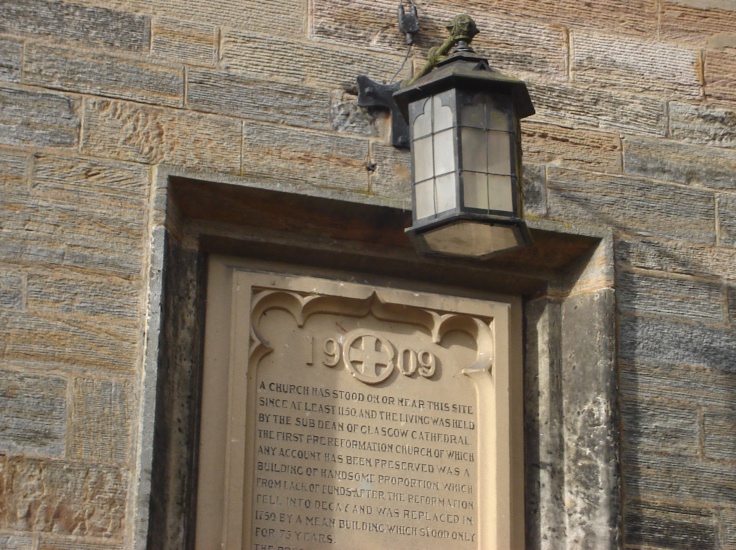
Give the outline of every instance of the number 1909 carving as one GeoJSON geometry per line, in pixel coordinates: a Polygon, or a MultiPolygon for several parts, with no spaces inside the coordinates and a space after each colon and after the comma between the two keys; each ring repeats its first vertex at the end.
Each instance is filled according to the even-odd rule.
{"type": "MultiPolygon", "coordinates": [[[[398,349],[382,334],[366,329],[357,329],[346,334],[340,343],[337,338],[327,338],[322,344],[321,351],[322,355],[321,363],[328,367],[336,367],[342,362],[354,377],[367,384],[377,384],[387,379],[397,367],[404,376],[411,376],[416,373],[426,378],[432,378],[436,372],[437,358],[433,353],[424,349],[416,350],[405,347],[398,349]]],[[[312,338],[312,359],[307,364],[313,364],[316,352],[314,338],[312,338]]]]}

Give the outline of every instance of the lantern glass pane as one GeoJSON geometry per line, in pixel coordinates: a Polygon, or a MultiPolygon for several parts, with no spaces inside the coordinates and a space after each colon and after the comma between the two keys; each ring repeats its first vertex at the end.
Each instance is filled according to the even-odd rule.
{"type": "Polygon", "coordinates": [[[417,182],[432,178],[434,174],[432,143],[432,136],[414,141],[413,146],[414,168],[414,177],[417,182]]]}
{"type": "Polygon", "coordinates": [[[513,213],[514,209],[513,204],[513,179],[509,176],[488,175],[488,179],[490,203],[490,209],[513,213]]]}
{"type": "Polygon", "coordinates": [[[470,103],[472,104],[463,105],[461,108],[460,124],[464,126],[485,129],[487,125],[486,114],[486,109],[484,103],[470,103]]]}
{"type": "Polygon", "coordinates": [[[482,173],[472,172],[463,172],[463,191],[464,195],[463,206],[469,208],[487,210],[489,209],[489,203],[487,179],[487,175],[482,173]]]}
{"type": "Polygon", "coordinates": [[[454,148],[453,129],[440,132],[434,135],[434,175],[441,175],[455,170],[455,155],[454,148]]]}
{"type": "Polygon", "coordinates": [[[487,135],[488,157],[488,172],[494,174],[511,175],[511,159],[510,144],[511,134],[506,132],[490,131],[487,135]]]}
{"type": "Polygon", "coordinates": [[[498,99],[491,101],[487,104],[488,114],[488,129],[506,131],[510,131],[510,119],[511,109],[510,105],[504,105],[508,101],[503,101],[507,98],[498,98],[498,99]]]}
{"type": "Polygon", "coordinates": [[[446,92],[432,97],[433,130],[435,133],[453,127],[453,111],[451,107],[443,104],[450,100],[448,92],[446,92]]]}
{"type": "Polygon", "coordinates": [[[462,154],[462,169],[479,172],[487,172],[487,159],[488,149],[486,141],[486,131],[479,129],[463,127],[461,130],[462,154]]]}
{"type": "Polygon", "coordinates": [[[432,130],[432,121],[431,104],[430,99],[413,103],[412,106],[412,111],[416,110],[417,114],[413,123],[412,133],[414,140],[430,134],[432,130]]]}
{"type": "Polygon", "coordinates": [[[457,204],[456,195],[455,174],[451,173],[439,177],[435,179],[436,191],[436,209],[438,214],[446,211],[455,209],[457,204]]]}
{"type": "Polygon", "coordinates": [[[434,180],[429,180],[416,184],[414,187],[415,199],[415,210],[416,219],[421,219],[435,215],[434,186],[434,180]]]}

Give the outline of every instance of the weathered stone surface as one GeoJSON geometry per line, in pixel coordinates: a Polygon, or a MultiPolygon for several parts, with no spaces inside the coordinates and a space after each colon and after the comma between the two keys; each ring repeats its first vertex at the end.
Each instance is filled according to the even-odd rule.
{"type": "Polygon", "coordinates": [[[398,149],[389,144],[373,141],[370,145],[370,158],[374,168],[370,173],[371,192],[377,195],[397,198],[406,200],[406,208],[411,210],[411,166],[410,153],[405,150],[398,149]]]}
{"type": "Polygon", "coordinates": [[[726,50],[707,51],[705,55],[705,69],[704,73],[705,83],[705,95],[709,99],[732,101],[736,101],[736,55],[731,49],[726,50]]]}
{"type": "Polygon", "coordinates": [[[547,212],[546,167],[539,165],[534,165],[524,161],[523,170],[523,196],[524,216],[541,217],[546,216],[547,212]]]}
{"type": "Polygon", "coordinates": [[[16,458],[0,457],[0,528],[23,531],[50,532],[57,534],[104,537],[114,539],[122,538],[125,518],[126,498],[129,479],[128,473],[118,467],[38,460],[21,457],[16,458]]]}
{"type": "Polygon", "coordinates": [[[551,166],[548,170],[548,201],[549,215],[560,220],[574,220],[601,226],[610,226],[621,229],[646,231],[651,234],[669,235],[694,241],[710,243],[715,241],[714,223],[715,209],[713,193],[635,178],[621,177],[560,169],[551,166]]]}
{"type": "Polygon", "coordinates": [[[725,508],[720,510],[721,523],[723,527],[722,532],[722,543],[724,547],[729,548],[736,545],[736,508],[725,508]]]}
{"type": "Polygon", "coordinates": [[[80,122],[78,112],[79,104],[74,98],[60,93],[14,88],[0,88],[0,144],[24,146],[53,147],[74,147],[78,143],[80,122]]]}
{"type": "Polygon", "coordinates": [[[76,50],[32,43],[28,45],[24,61],[23,82],[36,85],[88,94],[119,98],[169,106],[180,106],[182,102],[183,88],[183,69],[156,65],[126,58],[97,53],[82,53],[76,50]]]}
{"type": "Polygon", "coordinates": [[[0,547],[6,550],[29,550],[32,548],[33,540],[30,535],[0,533],[0,547]]]}
{"type": "Polygon", "coordinates": [[[683,456],[696,457],[700,455],[698,409],[693,403],[664,399],[651,399],[641,400],[638,396],[627,393],[621,398],[621,418],[624,436],[623,445],[629,449],[645,450],[650,453],[662,452],[683,456]]]}
{"type": "MultiPolygon", "coordinates": [[[[499,11],[489,12],[488,7],[472,14],[481,32],[473,41],[473,46],[479,54],[487,57],[492,65],[505,71],[521,71],[561,78],[566,77],[566,58],[567,40],[563,29],[557,26],[529,21],[528,18],[518,19],[509,18],[499,11]]],[[[395,25],[395,4],[388,0],[371,1],[367,0],[314,1],[310,16],[310,37],[321,41],[363,49],[404,55],[407,48],[404,38],[395,25]]],[[[416,36],[415,56],[419,57],[420,66],[424,64],[428,48],[439,45],[448,35],[445,25],[458,13],[456,6],[440,5],[435,3],[421,6],[421,31],[416,36]]]]}
{"type": "Polygon", "coordinates": [[[613,134],[566,128],[562,126],[522,121],[522,143],[524,160],[532,162],[607,172],[620,172],[622,163],[621,158],[621,140],[619,136],[613,134]]]}
{"type": "Polygon", "coordinates": [[[35,362],[85,370],[96,373],[106,372],[113,373],[134,373],[139,361],[137,355],[139,347],[136,343],[139,336],[139,330],[137,323],[101,324],[96,318],[90,318],[23,313],[11,313],[0,309],[0,338],[3,343],[3,357],[5,361],[23,363],[35,362]]]}
{"type": "Polygon", "coordinates": [[[330,94],[330,112],[331,128],[336,131],[343,133],[348,133],[365,136],[378,136],[377,113],[363,107],[359,107],[357,103],[357,96],[340,90],[334,91],[330,94]]]}
{"type": "Polygon", "coordinates": [[[25,288],[25,278],[20,270],[11,270],[0,267],[0,308],[20,310],[25,306],[24,300],[25,288]]]}
{"type": "Polygon", "coordinates": [[[627,501],[625,520],[625,543],[638,547],[657,548],[717,548],[717,528],[713,511],[698,507],[689,508],[683,505],[635,500],[627,501]]]}
{"type": "Polygon", "coordinates": [[[644,361],[659,365],[670,364],[708,367],[723,370],[732,374],[736,373],[736,364],[733,360],[736,355],[736,335],[730,327],[725,329],[650,318],[633,317],[626,315],[620,319],[620,357],[630,361],[644,361]]]}
{"type": "Polygon", "coordinates": [[[152,41],[151,52],[153,56],[164,58],[180,63],[185,63],[193,65],[205,65],[212,66],[217,62],[217,28],[212,25],[174,19],[167,17],[161,17],[154,20],[152,27],[152,41]]]}
{"type": "Polygon", "coordinates": [[[670,131],[673,138],[689,142],[726,147],[736,147],[736,111],[731,108],[725,108],[704,104],[695,104],[672,102],[669,105],[669,119],[670,131]]]}
{"type": "Polygon", "coordinates": [[[254,32],[284,36],[304,37],[306,33],[306,15],[307,5],[301,0],[272,0],[264,10],[264,3],[253,0],[246,1],[238,0],[180,0],[165,2],[158,0],[75,0],[85,4],[98,4],[102,3],[111,8],[149,14],[153,16],[166,17],[240,29],[250,29],[254,32]]]}
{"type": "Polygon", "coordinates": [[[685,320],[698,320],[710,323],[724,323],[723,301],[723,286],[717,283],[688,279],[665,277],[657,277],[641,274],[619,272],[617,277],[618,303],[619,311],[647,315],[651,314],[678,317],[685,320]]]}
{"type": "Polygon", "coordinates": [[[368,192],[368,172],[366,166],[368,155],[368,141],[362,138],[303,130],[281,126],[256,123],[247,123],[244,127],[243,150],[243,176],[251,179],[256,178],[260,183],[271,182],[277,185],[289,182],[294,185],[306,185],[324,188],[334,188],[362,192],[368,192]]]}
{"type": "Polygon", "coordinates": [[[662,39],[675,42],[685,42],[702,47],[718,48],[736,43],[736,11],[727,9],[719,9],[714,6],[708,6],[701,0],[664,0],[660,24],[660,35],[662,39]]]}
{"type": "Polygon", "coordinates": [[[729,318],[732,324],[736,325],[736,286],[729,285],[727,288],[728,294],[728,312],[729,318]]]}
{"type": "Polygon", "coordinates": [[[21,78],[22,59],[23,53],[23,47],[22,43],[7,39],[2,38],[0,41],[0,81],[13,82],[20,82],[21,78]]]}
{"type": "Polygon", "coordinates": [[[621,387],[624,394],[630,395],[645,405],[650,400],[671,400],[708,406],[736,409],[736,397],[732,390],[736,385],[736,375],[711,368],[682,366],[672,364],[637,361],[621,361],[621,387]]]}
{"type": "Polygon", "coordinates": [[[706,408],[703,415],[704,421],[704,453],[707,458],[736,462],[736,442],[733,436],[736,432],[736,408],[727,409],[713,408],[706,408]]]}
{"type": "Polygon", "coordinates": [[[329,116],[330,97],[327,91],[309,87],[262,80],[219,72],[199,69],[189,69],[187,73],[187,90],[186,103],[188,107],[198,110],[217,113],[251,119],[319,129],[330,129],[329,116]]]}
{"type": "Polygon", "coordinates": [[[634,267],[689,275],[710,277],[717,276],[730,280],[736,280],[736,250],[727,248],[702,246],[688,243],[653,239],[630,236],[617,241],[616,250],[616,256],[617,262],[634,267]]]}
{"type": "Polygon", "coordinates": [[[627,496],[637,498],[659,499],[680,502],[687,502],[695,508],[709,509],[715,501],[721,505],[732,506],[736,503],[736,493],[733,489],[736,484],[736,471],[731,464],[711,461],[701,461],[693,459],[683,460],[679,457],[662,454],[644,453],[637,449],[624,449],[623,469],[627,496]]]}
{"type": "Polygon", "coordinates": [[[29,311],[39,313],[52,311],[61,314],[79,314],[87,316],[96,316],[100,322],[113,325],[118,324],[129,325],[131,320],[136,319],[140,312],[140,281],[136,280],[129,281],[115,277],[102,277],[87,273],[82,276],[57,268],[52,271],[45,271],[38,273],[30,273],[27,277],[27,306],[29,311]]]}
{"type": "Polygon", "coordinates": [[[133,412],[133,400],[134,394],[132,382],[126,381],[103,380],[76,378],[73,385],[73,410],[71,424],[71,454],[75,458],[97,462],[124,462],[128,460],[131,446],[131,423],[133,412]]]}
{"type": "Polygon", "coordinates": [[[77,160],[72,157],[53,157],[39,156],[36,163],[33,186],[30,190],[26,185],[6,186],[5,192],[0,195],[0,206],[3,210],[3,225],[0,230],[4,243],[0,250],[0,258],[5,261],[30,263],[48,267],[65,266],[83,268],[92,273],[116,275],[131,279],[140,278],[145,229],[145,199],[147,172],[144,167],[119,163],[77,160]]]}
{"type": "Polygon", "coordinates": [[[719,244],[727,246],[736,247],[736,194],[717,194],[717,201],[719,236],[718,240],[719,244]]]}
{"type": "Polygon", "coordinates": [[[572,79],[576,82],[589,84],[599,87],[611,88],[630,93],[635,92],[696,97],[701,96],[700,65],[700,52],[694,49],[687,49],[671,44],[646,40],[640,40],[630,37],[617,37],[584,31],[574,31],[573,36],[572,79]]]}
{"type": "MultiPolygon", "coordinates": [[[[388,80],[401,65],[402,57],[354,50],[345,50],[314,43],[297,42],[277,37],[265,37],[243,32],[226,29],[223,33],[222,48],[222,66],[228,71],[265,80],[277,80],[310,86],[350,90],[357,89],[356,76],[365,74],[377,81],[388,80]]],[[[408,78],[410,72],[408,63],[396,79],[408,78]]]]}
{"type": "Polygon", "coordinates": [[[631,134],[639,134],[659,136],[665,136],[667,120],[665,113],[665,102],[657,98],[613,92],[608,90],[564,84],[536,83],[528,80],[527,84],[537,113],[533,121],[544,121],[568,127],[582,125],[587,127],[621,131],[631,134]]]}
{"type": "Polygon", "coordinates": [[[673,141],[648,139],[631,137],[624,139],[624,172],[635,175],[685,184],[693,184],[711,188],[736,189],[736,151],[692,146],[673,141]]]}
{"type": "Polygon", "coordinates": [[[3,412],[0,416],[0,452],[49,456],[63,456],[66,448],[67,379],[55,376],[41,376],[3,370],[0,374],[0,408],[3,412]]]}
{"type": "Polygon", "coordinates": [[[69,537],[65,538],[49,535],[41,535],[38,550],[124,550],[124,545],[121,543],[103,541],[99,540],[95,542],[90,542],[86,539],[69,537]]]}
{"type": "Polygon", "coordinates": [[[41,36],[57,40],[79,42],[131,51],[145,51],[148,47],[150,28],[150,21],[148,17],[123,11],[114,11],[105,7],[85,6],[75,3],[46,0],[5,0],[3,4],[2,18],[0,18],[0,32],[10,34],[26,34],[36,37],[41,36]]]}
{"type": "Polygon", "coordinates": [[[27,154],[22,154],[15,151],[0,149],[0,189],[8,189],[22,187],[27,180],[30,172],[31,156],[27,154]]]}
{"type": "Polygon", "coordinates": [[[85,104],[85,118],[82,151],[92,155],[152,164],[165,163],[182,167],[219,172],[238,172],[240,168],[241,142],[242,129],[240,121],[227,118],[199,114],[178,110],[168,110],[143,106],[131,103],[98,99],[88,99],[85,104]]]}

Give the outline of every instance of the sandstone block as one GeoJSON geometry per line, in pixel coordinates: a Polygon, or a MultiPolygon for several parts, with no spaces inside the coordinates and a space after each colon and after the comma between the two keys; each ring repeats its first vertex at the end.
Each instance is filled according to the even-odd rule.
{"type": "Polygon", "coordinates": [[[522,121],[522,143],[524,159],[533,163],[548,164],[607,172],[621,172],[621,141],[618,135],[613,134],[566,128],[562,126],[522,121]]]}
{"type": "Polygon", "coordinates": [[[721,523],[723,527],[722,534],[722,543],[724,547],[731,547],[736,545],[736,508],[725,508],[720,510],[721,523]]]}
{"type": "Polygon", "coordinates": [[[90,542],[80,538],[74,537],[61,537],[50,535],[41,535],[39,543],[38,550],[124,550],[124,545],[119,542],[112,542],[100,541],[90,542]]]}
{"type": "Polygon", "coordinates": [[[568,127],[581,125],[592,128],[620,131],[630,134],[665,136],[667,120],[665,113],[665,104],[662,100],[641,95],[629,95],[621,92],[615,93],[610,90],[576,85],[527,82],[537,114],[533,121],[545,121],[568,127]]]}
{"type": "Polygon", "coordinates": [[[3,412],[0,416],[0,452],[19,454],[23,453],[46,456],[61,456],[65,455],[67,428],[66,424],[67,408],[66,398],[67,386],[67,379],[56,376],[42,376],[2,370],[0,377],[0,408],[3,412]]]}
{"type": "Polygon", "coordinates": [[[110,542],[99,540],[93,542],[83,539],[75,537],[62,538],[51,535],[41,535],[41,539],[38,544],[38,550],[126,550],[121,542],[110,542]]]}
{"type": "Polygon", "coordinates": [[[705,81],[705,96],[710,99],[730,101],[732,102],[736,101],[736,53],[729,49],[725,50],[713,51],[707,51],[705,55],[705,69],[704,73],[705,81]]]}
{"type": "Polygon", "coordinates": [[[0,20],[0,32],[10,34],[22,34],[36,37],[41,36],[55,40],[79,42],[131,51],[146,51],[148,47],[150,28],[150,19],[146,16],[123,11],[115,11],[104,7],[86,6],[74,3],[45,0],[8,0],[3,3],[3,14],[0,20]]]}
{"type": "Polygon", "coordinates": [[[700,65],[700,55],[698,50],[682,48],[671,44],[641,40],[631,37],[616,37],[584,31],[575,31],[573,35],[572,78],[574,82],[590,84],[597,87],[612,88],[628,93],[636,92],[697,97],[701,96],[700,65]]]}
{"type": "Polygon", "coordinates": [[[67,95],[51,92],[13,88],[0,88],[0,144],[23,146],[50,147],[74,147],[78,143],[80,122],[78,113],[79,105],[75,99],[67,95]]]}
{"type": "Polygon", "coordinates": [[[137,323],[102,324],[98,319],[75,316],[23,313],[9,313],[0,308],[0,338],[3,343],[3,357],[9,364],[13,362],[51,365],[96,373],[134,373],[139,364],[138,353],[139,328],[137,323]]]}
{"type": "MultiPolygon", "coordinates": [[[[498,9],[485,8],[472,14],[481,32],[473,41],[473,46],[480,54],[488,57],[490,64],[505,71],[521,71],[561,78],[566,76],[566,37],[561,27],[519,19],[510,18],[498,9]]],[[[310,37],[320,41],[362,49],[403,55],[407,48],[403,35],[399,33],[394,22],[395,4],[388,0],[370,1],[366,0],[314,1],[310,16],[310,37]]],[[[415,55],[420,58],[419,64],[423,65],[429,48],[440,44],[448,35],[445,25],[458,13],[456,6],[434,4],[421,7],[421,31],[416,37],[415,55]]]]}
{"type": "Polygon", "coordinates": [[[76,50],[38,44],[29,44],[25,56],[23,78],[25,83],[55,88],[87,94],[107,96],[169,106],[180,106],[182,102],[183,86],[183,69],[155,65],[140,61],[97,53],[83,54],[76,50]]]}
{"type": "Polygon", "coordinates": [[[620,357],[628,361],[642,361],[659,365],[688,365],[698,367],[708,367],[722,370],[731,374],[736,374],[736,365],[733,360],[736,355],[736,335],[730,328],[726,329],[706,326],[701,326],[652,318],[633,317],[626,315],[621,317],[620,328],[620,357]]]}
{"type": "Polygon", "coordinates": [[[0,481],[6,491],[0,493],[0,528],[22,531],[51,532],[60,535],[70,535],[104,537],[114,540],[122,538],[125,524],[126,496],[129,484],[129,474],[118,467],[32,459],[24,457],[12,458],[0,456],[0,481]]]}
{"type": "Polygon", "coordinates": [[[12,188],[21,188],[25,186],[30,172],[31,156],[20,153],[16,151],[0,149],[0,189],[9,191],[12,188]]]}
{"type": "Polygon", "coordinates": [[[161,17],[154,20],[152,27],[152,41],[151,52],[153,56],[167,59],[184,64],[213,66],[217,61],[217,28],[212,25],[174,19],[167,17],[161,17]]]}
{"type": "Polygon", "coordinates": [[[219,72],[199,69],[190,69],[187,73],[187,88],[186,105],[192,109],[263,121],[320,129],[330,128],[328,113],[330,102],[329,93],[325,90],[251,78],[219,72]]]}
{"type": "Polygon", "coordinates": [[[736,433],[736,409],[706,408],[703,415],[704,421],[704,452],[706,457],[719,460],[724,460],[736,462],[736,445],[733,438],[733,434],[736,433]]]}
{"type": "Polygon", "coordinates": [[[665,399],[641,399],[637,396],[626,393],[621,398],[621,415],[624,437],[624,445],[632,449],[645,450],[650,453],[663,452],[684,457],[697,457],[700,453],[698,410],[691,402],[684,402],[665,399]]]}
{"type": "Polygon", "coordinates": [[[717,548],[717,530],[714,512],[700,507],[688,507],[684,505],[651,501],[641,501],[637,499],[630,499],[626,507],[625,526],[625,543],[639,547],[672,548],[717,548]]]}
{"type": "Polygon", "coordinates": [[[74,458],[96,462],[124,462],[129,459],[131,439],[131,421],[133,413],[133,402],[134,394],[132,382],[76,378],[73,385],[73,409],[71,425],[71,453],[74,458]]]}
{"type": "Polygon", "coordinates": [[[0,308],[21,310],[24,306],[25,279],[21,271],[6,269],[0,267],[0,308]]]}
{"type": "Polygon", "coordinates": [[[20,82],[21,78],[21,74],[23,50],[23,44],[9,39],[0,39],[0,81],[13,82],[20,82]]]}
{"type": "Polygon", "coordinates": [[[734,408],[734,397],[732,389],[736,383],[736,374],[707,367],[694,367],[672,364],[641,361],[620,361],[621,383],[621,393],[646,404],[650,400],[674,400],[695,405],[730,408],[734,408]]]}
{"type": "Polygon", "coordinates": [[[625,448],[623,455],[623,470],[627,495],[636,498],[644,498],[675,502],[686,502],[695,509],[699,508],[705,511],[716,502],[723,506],[734,506],[736,502],[736,494],[733,490],[736,479],[736,471],[731,464],[680,458],[676,456],[644,453],[634,448],[625,448]]]}
{"type": "Polygon", "coordinates": [[[673,138],[695,143],[728,147],[736,147],[736,111],[732,108],[723,108],[705,104],[695,104],[672,102],[669,105],[669,121],[671,134],[673,138]]]}
{"type": "MultiPolygon", "coordinates": [[[[331,128],[336,131],[343,133],[348,133],[365,136],[375,136],[379,134],[378,127],[378,118],[384,119],[384,116],[357,105],[357,96],[340,90],[334,91],[330,94],[330,112],[331,128]]],[[[385,126],[389,123],[386,121],[385,126]]]]}
{"type": "MultiPolygon", "coordinates": [[[[363,51],[349,50],[308,42],[298,42],[280,38],[266,37],[227,29],[223,31],[222,66],[230,72],[266,80],[333,89],[356,90],[356,79],[358,75],[365,74],[377,81],[388,81],[401,65],[402,57],[363,51]]],[[[403,79],[409,77],[410,69],[407,64],[396,79],[403,79]]]]}
{"type": "Polygon", "coordinates": [[[728,313],[730,321],[732,325],[736,325],[736,286],[730,285],[727,287],[728,291],[728,313]]]}
{"type": "Polygon", "coordinates": [[[246,123],[244,127],[243,154],[243,177],[256,178],[261,183],[270,181],[278,185],[286,182],[299,186],[306,185],[310,186],[364,192],[368,191],[368,173],[366,167],[368,156],[368,140],[360,138],[257,123],[246,123]]]}
{"type": "Polygon", "coordinates": [[[729,280],[736,280],[736,250],[727,248],[704,246],[681,242],[658,240],[647,238],[629,236],[618,240],[616,248],[616,260],[618,264],[660,271],[689,275],[709,277],[717,276],[729,280]]]}
{"type": "Polygon", "coordinates": [[[701,0],[664,0],[660,26],[660,35],[662,39],[673,42],[686,42],[701,47],[717,48],[736,44],[736,11],[732,9],[727,9],[727,3],[721,1],[719,10],[715,5],[708,5],[701,0]]]}
{"type": "Polygon", "coordinates": [[[717,194],[717,200],[718,218],[719,236],[718,241],[720,245],[736,247],[736,194],[717,194]]]}
{"type": "Polygon", "coordinates": [[[96,156],[152,164],[166,163],[182,167],[219,172],[238,172],[240,168],[242,125],[240,121],[227,118],[205,115],[179,110],[169,110],[116,101],[97,99],[88,99],[85,105],[85,117],[82,152],[96,156]]]}
{"type": "Polygon", "coordinates": [[[33,541],[30,535],[12,534],[8,534],[0,533],[0,547],[6,550],[28,550],[32,548],[33,541]]]}
{"type": "Polygon", "coordinates": [[[711,188],[736,189],[736,151],[706,147],[697,147],[673,141],[659,140],[632,137],[624,139],[624,158],[625,172],[635,175],[684,184],[693,184],[711,188]]]}
{"type": "Polygon", "coordinates": [[[611,176],[549,167],[548,172],[548,207],[550,216],[568,222],[580,222],[629,230],[635,230],[657,235],[678,237],[696,242],[711,243],[715,241],[714,223],[715,209],[713,193],[636,178],[611,176]]]}
{"type": "Polygon", "coordinates": [[[411,209],[411,167],[410,152],[398,149],[388,144],[374,141],[370,143],[371,160],[375,167],[370,173],[371,191],[377,195],[406,200],[406,208],[411,209]]]}
{"type": "Polygon", "coordinates": [[[722,286],[717,283],[665,277],[657,277],[618,271],[617,280],[617,298],[620,311],[634,314],[657,315],[676,317],[686,320],[698,320],[710,323],[724,323],[722,286]]]}
{"type": "Polygon", "coordinates": [[[159,0],[105,0],[106,3],[112,3],[120,8],[162,17],[169,17],[187,21],[194,21],[239,29],[248,29],[261,34],[272,34],[276,36],[288,36],[301,37],[305,36],[307,5],[301,0],[271,0],[265,9],[263,2],[235,0],[178,0],[174,2],[163,2],[159,0]]]}

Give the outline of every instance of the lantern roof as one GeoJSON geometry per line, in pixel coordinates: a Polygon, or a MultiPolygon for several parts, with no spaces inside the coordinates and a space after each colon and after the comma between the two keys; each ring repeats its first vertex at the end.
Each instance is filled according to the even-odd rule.
{"type": "Polygon", "coordinates": [[[408,104],[421,98],[430,96],[452,88],[499,93],[510,96],[516,108],[517,117],[522,118],[533,115],[535,111],[525,82],[490,67],[486,59],[470,51],[460,51],[449,56],[437,64],[435,69],[395,92],[393,96],[403,116],[408,120],[408,104]]]}

